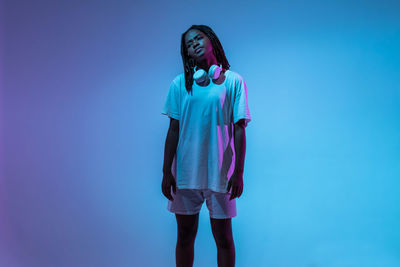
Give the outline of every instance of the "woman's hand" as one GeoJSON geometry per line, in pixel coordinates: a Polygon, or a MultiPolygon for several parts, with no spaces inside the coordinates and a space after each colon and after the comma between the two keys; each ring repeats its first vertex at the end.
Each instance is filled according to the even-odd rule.
{"type": "Polygon", "coordinates": [[[166,173],[163,173],[162,188],[162,192],[165,196],[167,198],[172,201],[174,200],[171,194],[171,185],[174,193],[175,195],[176,193],[176,182],[174,177],[173,176],[171,171],[170,171],[166,173]]]}
{"type": "Polygon", "coordinates": [[[235,171],[228,182],[227,191],[228,193],[231,187],[232,188],[231,197],[230,195],[230,200],[234,199],[236,197],[240,197],[243,191],[243,173],[237,173],[235,171]]]}

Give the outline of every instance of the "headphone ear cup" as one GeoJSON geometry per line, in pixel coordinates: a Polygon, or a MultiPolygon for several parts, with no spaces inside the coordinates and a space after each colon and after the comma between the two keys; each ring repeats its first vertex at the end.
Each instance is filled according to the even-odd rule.
{"type": "Polygon", "coordinates": [[[222,70],[222,65],[218,66],[216,65],[212,65],[209,70],[209,73],[208,74],[210,78],[214,79],[218,79],[222,70]]]}
{"type": "Polygon", "coordinates": [[[207,73],[202,69],[197,70],[197,65],[195,68],[195,73],[193,74],[193,78],[196,82],[197,83],[201,83],[205,81],[207,77],[207,73]]]}

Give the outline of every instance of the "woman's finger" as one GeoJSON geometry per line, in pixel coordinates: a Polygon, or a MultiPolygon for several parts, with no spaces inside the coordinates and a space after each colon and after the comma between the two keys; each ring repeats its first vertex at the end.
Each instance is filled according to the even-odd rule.
{"type": "Polygon", "coordinates": [[[173,201],[173,198],[171,194],[171,185],[169,185],[168,188],[167,192],[168,194],[168,199],[172,201],[173,201]]]}
{"type": "Polygon", "coordinates": [[[174,180],[173,179],[172,184],[174,194],[176,194],[176,181],[174,180]]]}
{"type": "Polygon", "coordinates": [[[172,196],[170,192],[171,190],[171,186],[169,185],[170,186],[166,185],[163,185],[162,187],[162,191],[165,197],[170,200],[173,201],[173,200],[172,196]]]}
{"type": "Polygon", "coordinates": [[[229,180],[228,183],[227,188],[227,192],[229,192],[231,187],[231,180],[229,180]]]}
{"type": "Polygon", "coordinates": [[[232,193],[230,199],[231,200],[235,198],[237,194],[237,186],[233,186],[232,189],[232,193]]]}

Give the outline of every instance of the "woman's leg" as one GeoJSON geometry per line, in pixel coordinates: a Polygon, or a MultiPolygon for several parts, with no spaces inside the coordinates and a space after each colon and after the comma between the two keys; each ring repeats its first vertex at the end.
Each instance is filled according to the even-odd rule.
{"type": "Polygon", "coordinates": [[[199,217],[199,213],[192,215],[187,215],[175,214],[176,216],[178,230],[178,234],[176,248],[176,267],[192,267],[194,258],[194,243],[197,232],[198,226],[199,217]]]}
{"type": "Polygon", "coordinates": [[[235,267],[235,249],[233,237],[232,233],[231,218],[223,219],[215,219],[210,217],[211,223],[212,232],[216,243],[218,252],[217,251],[218,259],[218,267],[235,267]]]}

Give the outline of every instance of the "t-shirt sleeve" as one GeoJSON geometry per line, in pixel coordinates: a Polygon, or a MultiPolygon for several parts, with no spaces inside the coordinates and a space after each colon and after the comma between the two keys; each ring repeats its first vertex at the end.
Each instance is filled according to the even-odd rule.
{"type": "Polygon", "coordinates": [[[238,78],[235,83],[235,92],[233,108],[233,117],[234,123],[238,122],[241,118],[245,120],[245,128],[247,125],[249,121],[250,123],[251,119],[251,118],[248,106],[247,91],[247,87],[243,78],[239,75],[238,78]]]}
{"type": "Polygon", "coordinates": [[[164,106],[161,113],[170,117],[179,120],[180,118],[180,97],[178,89],[179,89],[176,84],[175,81],[172,81],[165,101],[164,106]]]}

